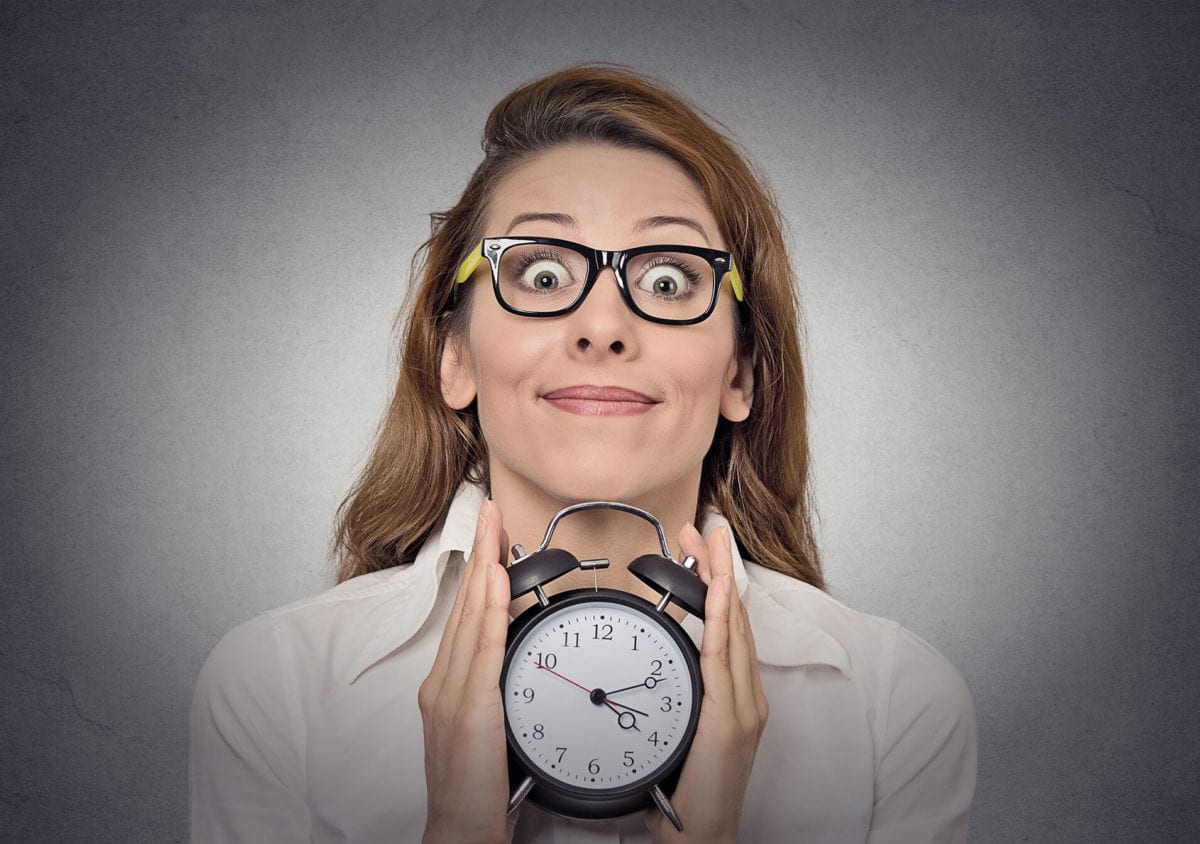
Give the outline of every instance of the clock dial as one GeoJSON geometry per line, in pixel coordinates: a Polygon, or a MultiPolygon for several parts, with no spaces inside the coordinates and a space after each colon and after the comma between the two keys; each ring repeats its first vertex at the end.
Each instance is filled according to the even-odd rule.
{"type": "Polygon", "coordinates": [[[655,613],[635,610],[622,602],[598,599],[593,593],[558,606],[524,629],[511,644],[502,684],[511,740],[530,765],[548,779],[588,791],[623,789],[656,778],[687,748],[699,703],[693,675],[695,665],[655,613]]]}

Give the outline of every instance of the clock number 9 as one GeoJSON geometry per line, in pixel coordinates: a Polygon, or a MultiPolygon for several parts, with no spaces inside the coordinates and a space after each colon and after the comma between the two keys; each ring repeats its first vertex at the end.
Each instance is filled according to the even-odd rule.
{"type": "Polygon", "coordinates": [[[530,688],[526,688],[521,691],[521,694],[525,702],[530,702],[534,699],[535,695],[534,689],[530,688]]]}

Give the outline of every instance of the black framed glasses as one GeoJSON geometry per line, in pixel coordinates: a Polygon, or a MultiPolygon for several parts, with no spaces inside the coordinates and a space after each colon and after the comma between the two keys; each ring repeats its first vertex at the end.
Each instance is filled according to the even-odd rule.
{"type": "Polygon", "coordinates": [[[728,274],[735,299],[743,301],[743,282],[730,252],[700,247],[676,245],[648,245],[625,250],[599,250],[566,240],[538,237],[501,237],[484,239],[461,263],[455,278],[456,286],[470,280],[484,258],[490,263],[494,293],[501,307],[514,314],[532,317],[553,317],[570,313],[584,301],[603,268],[612,268],[622,298],[634,313],[650,322],[685,325],[701,322],[713,312],[722,281],[728,274]]]}

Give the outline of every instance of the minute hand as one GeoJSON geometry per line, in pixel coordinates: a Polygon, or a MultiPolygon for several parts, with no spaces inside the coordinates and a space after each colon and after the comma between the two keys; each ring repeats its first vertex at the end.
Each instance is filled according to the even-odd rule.
{"type": "Polygon", "coordinates": [[[607,692],[609,695],[618,693],[636,688],[647,687],[647,683],[645,680],[640,683],[626,687],[614,690],[607,692]]]}
{"type": "Polygon", "coordinates": [[[610,699],[606,696],[603,702],[609,705],[623,708],[630,711],[648,718],[648,714],[632,707],[610,699]]]}

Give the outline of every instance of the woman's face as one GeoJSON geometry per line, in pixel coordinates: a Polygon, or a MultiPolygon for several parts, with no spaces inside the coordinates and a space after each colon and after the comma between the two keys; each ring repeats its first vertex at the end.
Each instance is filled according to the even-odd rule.
{"type": "MultiPolygon", "coordinates": [[[[713,313],[704,322],[687,326],[655,324],[638,317],[623,302],[611,269],[604,269],[584,302],[570,314],[548,318],[522,317],[501,309],[490,288],[490,268],[485,260],[469,283],[475,285],[467,331],[447,342],[441,369],[444,400],[458,410],[475,401],[489,453],[493,489],[523,490],[565,502],[606,499],[653,505],[662,496],[697,495],[703,458],[709,449],[719,415],[739,422],[749,414],[753,384],[749,365],[735,353],[735,303],[725,284],[713,313]]],[[[725,248],[715,218],[700,191],[681,167],[658,153],[591,144],[571,144],[540,153],[513,170],[498,185],[484,221],[484,236],[539,236],[560,238],[607,251],[663,243],[725,248]]]]}

